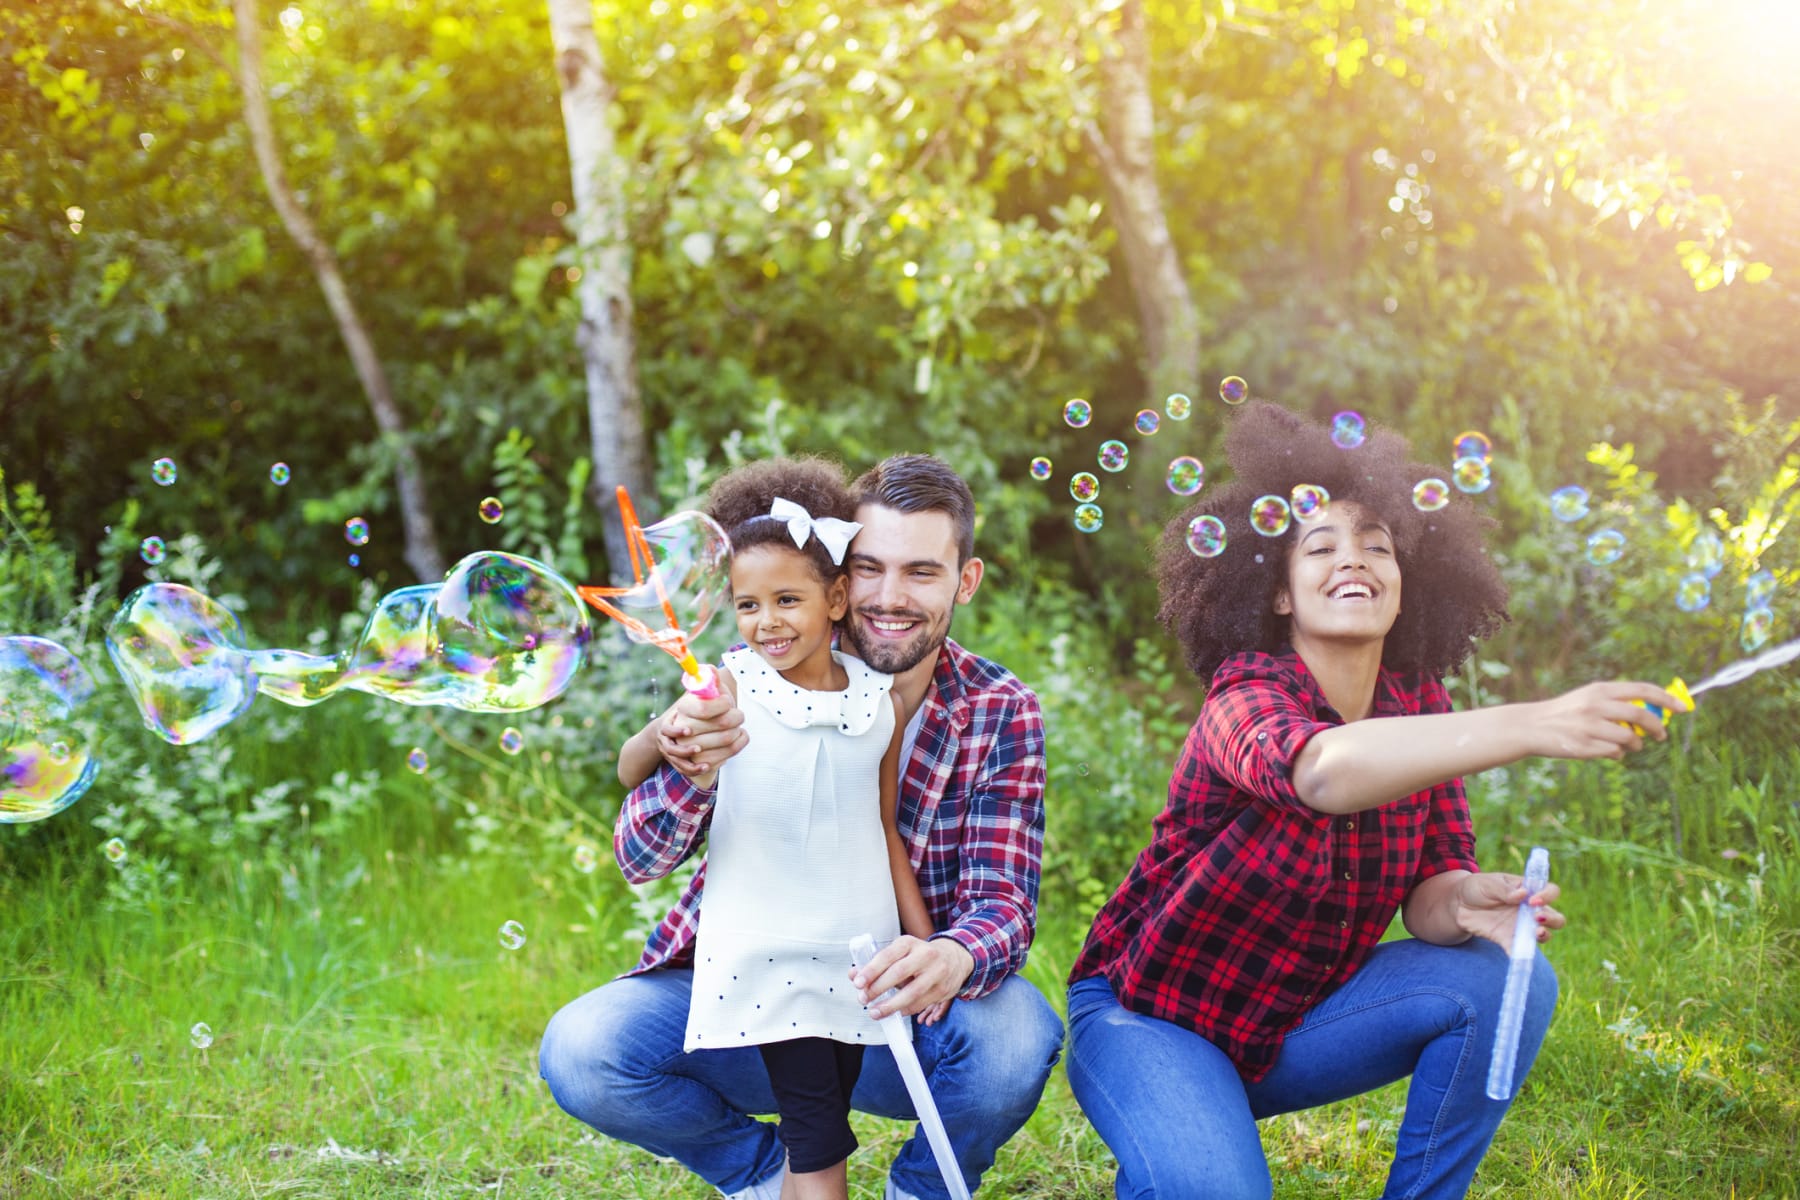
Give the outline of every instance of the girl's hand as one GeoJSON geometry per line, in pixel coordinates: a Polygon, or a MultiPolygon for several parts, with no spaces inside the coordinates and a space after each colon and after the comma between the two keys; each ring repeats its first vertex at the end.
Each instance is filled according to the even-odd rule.
{"type": "Polygon", "coordinates": [[[1642,681],[1603,681],[1586,685],[1552,699],[1518,706],[1525,710],[1527,735],[1531,753],[1551,757],[1582,759],[1605,757],[1617,758],[1642,748],[1644,736],[1664,741],[1668,734],[1662,721],[1652,712],[1631,701],[1644,701],[1671,713],[1688,712],[1688,706],[1662,688],[1642,681]]]}
{"type": "MultiPolygon", "coordinates": [[[[1517,875],[1498,873],[1469,874],[1459,881],[1457,921],[1460,928],[1468,934],[1486,938],[1510,952],[1518,905],[1527,899],[1523,878],[1517,875]]],[[[1536,939],[1540,945],[1547,944],[1554,931],[1566,926],[1566,917],[1548,905],[1560,896],[1560,888],[1554,881],[1528,900],[1535,910],[1538,925],[1536,939]]]]}
{"type": "Polygon", "coordinates": [[[742,728],[744,719],[731,694],[727,691],[715,698],[701,699],[689,693],[678,699],[657,729],[657,746],[663,757],[679,772],[700,786],[710,786],[722,762],[741,751],[748,743],[748,735],[742,728]]]}

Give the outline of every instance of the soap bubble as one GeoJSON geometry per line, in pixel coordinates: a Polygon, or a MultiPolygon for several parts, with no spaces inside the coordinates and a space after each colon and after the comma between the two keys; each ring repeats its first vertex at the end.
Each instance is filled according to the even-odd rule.
{"type": "Polygon", "coordinates": [[[1564,522],[1578,521],[1589,514],[1589,495],[1585,488],[1574,485],[1570,485],[1554,490],[1550,496],[1550,507],[1552,515],[1558,520],[1564,522]]]}
{"type": "Polygon", "coordinates": [[[583,844],[576,847],[573,854],[573,862],[576,869],[583,874],[590,874],[597,868],[598,856],[593,846],[583,844]]]}
{"type": "Polygon", "coordinates": [[[169,486],[175,483],[178,475],[175,462],[171,458],[162,457],[155,460],[152,465],[152,477],[155,483],[162,486],[169,486]]]}
{"type": "Polygon", "coordinates": [[[505,948],[511,950],[517,950],[525,944],[526,938],[522,925],[517,920],[507,920],[499,929],[498,937],[501,945],[505,948]]]}
{"type": "Polygon", "coordinates": [[[1174,494],[1184,496],[1193,495],[1201,489],[1204,479],[1204,466],[1198,459],[1190,456],[1181,456],[1172,460],[1168,468],[1167,487],[1174,494]]]}
{"type": "Polygon", "coordinates": [[[74,804],[90,788],[99,766],[94,734],[85,707],[94,694],[94,682],[80,662],[60,644],[34,636],[0,636],[0,824],[18,824],[47,818],[74,804]]]}
{"type": "Polygon", "coordinates": [[[1219,517],[1208,514],[1194,518],[1188,525],[1186,540],[1190,551],[1197,556],[1205,558],[1215,557],[1222,553],[1227,543],[1226,525],[1219,517]]]}
{"type": "Polygon", "coordinates": [[[360,555],[353,553],[347,556],[347,563],[352,567],[359,567],[361,562],[360,555]]]}
{"type": "Polygon", "coordinates": [[[254,698],[256,684],[238,621],[230,611],[199,592],[178,584],[156,583],[140,588],[128,597],[106,632],[108,651],[137,704],[147,726],[173,744],[186,744],[203,738],[244,713],[254,698]]]}
{"type": "Polygon", "coordinates": [[[1625,535],[1614,529],[1609,528],[1599,530],[1588,537],[1586,545],[1586,557],[1589,562],[1598,566],[1609,565],[1619,560],[1623,554],[1626,543],[1625,535]]]}
{"type": "Polygon", "coordinates": [[[1086,399],[1070,399],[1064,406],[1063,414],[1065,422],[1072,428],[1082,428],[1088,425],[1092,416],[1092,407],[1086,399]]]}
{"type": "Polygon", "coordinates": [[[1070,479],[1070,493],[1072,498],[1083,503],[1091,502],[1096,498],[1099,490],[1099,482],[1096,476],[1089,472],[1079,472],[1070,479]]]}
{"type": "Polygon", "coordinates": [[[140,545],[140,557],[146,564],[155,565],[162,563],[166,557],[166,546],[164,541],[161,537],[153,535],[143,539],[140,545]]]}
{"type": "Polygon", "coordinates": [[[1356,449],[1364,443],[1366,435],[1366,424],[1361,414],[1352,410],[1345,410],[1334,414],[1330,436],[1335,445],[1343,449],[1356,449]]]}
{"type": "Polygon", "coordinates": [[[1434,477],[1418,481],[1413,490],[1412,497],[1415,508],[1422,512],[1434,512],[1443,509],[1449,502],[1451,493],[1449,485],[1443,480],[1434,477]]]}
{"type": "Polygon", "coordinates": [[[1248,385],[1241,377],[1233,376],[1228,376],[1220,384],[1220,397],[1225,403],[1236,406],[1243,403],[1248,395],[1248,385]]]}
{"type": "Polygon", "coordinates": [[[366,545],[370,539],[370,533],[367,521],[361,517],[352,517],[345,522],[345,540],[353,545],[358,546],[366,545]]]}
{"type": "Polygon", "coordinates": [[[1488,459],[1475,455],[1466,455],[1456,459],[1452,466],[1452,480],[1457,489],[1468,494],[1477,494],[1487,491],[1491,484],[1491,467],[1488,459]]]}
{"type": "Polygon", "coordinates": [[[115,865],[121,863],[126,859],[128,852],[126,845],[121,839],[115,836],[107,841],[102,848],[107,859],[115,865]]]}
{"type": "Polygon", "coordinates": [[[1683,611],[1693,613],[1704,609],[1710,604],[1710,581],[1706,575],[1697,572],[1684,575],[1678,583],[1676,597],[1677,607],[1683,611]]]}
{"type": "Polygon", "coordinates": [[[626,624],[626,635],[635,642],[673,648],[676,640],[695,637],[703,630],[719,606],[730,599],[729,562],[731,547],[725,532],[711,518],[700,512],[682,511],[640,530],[656,567],[658,579],[650,579],[618,595],[606,597],[607,602],[643,624],[642,630],[626,624]],[[665,604],[673,607],[680,635],[668,629],[665,604]]]}
{"type": "Polygon", "coordinates": [[[1725,560],[1725,547],[1718,534],[1710,531],[1704,531],[1697,536],[1690,546],[1687,555],[1687,564],[1694,570],[1704,575],[1710,580],[1722,570],[1725,560]]]}
{"type": "Polygon", "coordinates": [[[1129,460],[1129,449],[1122,441],[1108,440],[1101,444],[1098,454],[1098,463],[1105,470],[1111,473],[1122,471],[1127,465],[1129,460]]]}
{"type": "Polygon", "coordinates": [[[1315,520],[1323,517],[1328,511],[1330,500],[1328,491],[1323,486],[1312,484],[1299,484],[1292,488],[1289,505],[1293,518],[1303,522],[1315,520]]]}
{"type": "Polygon", "coordinates": [[[1492,458],[1492,440],[1484,433],[1473,429],[1459,434],[1453,441],[1453,458],[1458,459],[1473,457],[1486,461],[1492,458]]]}
{"type": "Polygon", "coordinates": [[[276,462],[270,467],[269,476],[270,482],[277,486],[285,486],[291,479],[291,470],[286,462],[276,462]]]}
{"type": "Polygon", "coordinates": [[[1253,529],[1259,534],[1266,537],[1280,536],[1288,530],[1292,511],[1287,500],[1277,495],[1267,494],[1256,499],[1251,506],[1250,521],[1253,529]]]}
{"type": "Polygon", "coordinates": [[[509,755],[518,755],[524,747],[524,736],[518,728],[509,726],[503,730],[499,740],[499,744],[502,751],[509,755]]]}
{"type": "Polygon", "coordinates": [[[213,1044],[213,1032],[208,1024],[204,1022],[197,1022],[190,1029],[190,1040],[195,1048],[205,1050],[213,1044]]]}
{"type": "Polygon", "coordinates": [[[1173,393],[1166,398],[1165,405],[1165,413],[1171,420],[1183,421],[1187,420],[1191,414],[1192,404],[1190,397],[1182,393],[1173,393]]]}
{"type": "Polygon", "coordinates": [[[1740,635],[1740,644],[1746,653],[1754,652],[1769,640],[1773,629],[1774,619],[1774,612],[1769,607],[1755,607],[1747,611],[1743,617],[1740,635]]]}
{"type": "Polygon", "coordinates": [[[1777,590],[1777,580],[1771,572],[1765,569],[1756,572],[1750,576],[1746,582],[1746,608],[1751,609],[1767,607],[1773,599],[1777,590]]]}
{"type": "Polygon", "coordinates": [[[1074,510],[1074,523],[1077,530],[1084,533],[1092,533],[1097,531],[1103,526],[1103,513],[1100,507],[1091,503],[1083,503],[1074,510]]]}
{"type": "Polygon", "coordinates": [[[423,775],[429,768],[429,758],[427,753],[423,748],[415,747],[410,750],[406,758],[406,765],[413,773],[423,775]]]}
{"type": "Polygon", "coordinates": [[[1146,408],[1138,412],[1134,422],[1136,430],[1143,435],[1154,435],[1160,427],[1160,418],[1158,413],[1152,409],[1146,408]]]}
{"type": "Polygon", "coordinates": [[[1032,478],[1040,481],[1047,480],[1051,476],[1053,469],[1052,459],[1044,456],[1037,456],[1032,459],[1030,465],[1030,473],[1032,478]]]}
{"type": "Polygon", "coordinates": [[[483,499],[478,506],[478,512],[481,520],[488,524],[495,524],[501,521],[504,515],[504,504],[496,497],[490,496],[483,499]]]}

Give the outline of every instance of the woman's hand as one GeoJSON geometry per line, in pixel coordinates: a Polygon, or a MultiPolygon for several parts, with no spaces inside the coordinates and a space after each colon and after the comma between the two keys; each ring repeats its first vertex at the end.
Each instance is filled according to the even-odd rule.
{"type": "MultiPolygon", "coordinates": [[[[1465,874],[1457,883],[1457,925],[1468,935],[1483,937],[1510,951],[1518,907],[1527,898],[1522,876],[1500,873],[1465,874]]],[[[1528,898],[1537,920],[1536,940],[1540,945],[1547,944],[1554,931],[1566,926],[1566,917],[1548,905],[1560,896],[1558,884],[1550,883],[1540,892],[1528,898]]]]}
{"type": "Polygon", "coordinates": [[[1589,684],[1548,700],[1517,706],[1526,718],[1526,735],[1533,754],[1570,759],[1617,758],[1642,748],[1645,735],[1659,741],[1667,739],[1667,729],[1655,713],[1631,702],[1642,701],[1672,713],[1687,712],[1688,706],[1661,687],[1642,681],[1603,681],[1589,684]]]}

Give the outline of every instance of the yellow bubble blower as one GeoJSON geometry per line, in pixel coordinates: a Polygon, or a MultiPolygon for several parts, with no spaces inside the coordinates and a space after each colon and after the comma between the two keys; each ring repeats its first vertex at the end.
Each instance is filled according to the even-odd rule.
{"type": "MultiPolygon", "coordinates": [[[[1670,724],[1677,712],[1684,711],[1691,712],[1694,707],[1693,695],[1680,677],[1675,677],[1665,686],[1666,690],[1685,706],[1681,710],[1669,711],[1663,706],[1640,700],[1630,702],[1635,706],[1643,708],[1657,717],[1666,727],[1670,724]]],[[[1641,736],[1646,732],[1634,723],[1629,726],[1641,736]]]]}

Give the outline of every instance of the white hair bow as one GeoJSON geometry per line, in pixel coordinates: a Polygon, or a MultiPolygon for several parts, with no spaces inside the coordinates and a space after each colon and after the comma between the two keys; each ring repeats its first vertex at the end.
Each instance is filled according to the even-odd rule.
{"type": "Polygon", "coordinates": [[[858,523],[845,521],[832,517],[815,518],[802,506],[784,498],[776,497],[773,501],[768,517],[784,521],[797,547],[804,548],[809,536],[817,536],[835,564],[841,565],[849,543],[862,526],[858,523]]]}

